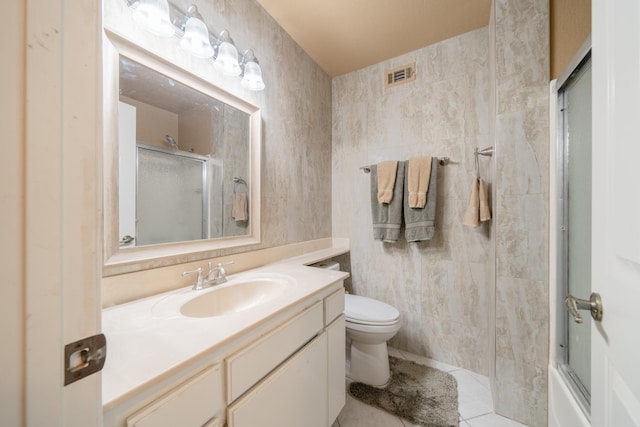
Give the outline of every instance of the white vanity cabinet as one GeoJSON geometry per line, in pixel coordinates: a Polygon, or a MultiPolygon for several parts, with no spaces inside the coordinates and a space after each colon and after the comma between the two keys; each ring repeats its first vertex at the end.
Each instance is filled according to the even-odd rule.
{"type": "Polygon", "coordinates": [[[223,346],[212,348],[175,372],[122,400],[105,411],[104,425],[122,427],[225,427],[254,427],[287,426],[328,427],[333,423],[345,402],[345,355],[344,292],[341,282],[336,282],[317,293],[291,306],[252,329],[225,342],[223,346]]]}

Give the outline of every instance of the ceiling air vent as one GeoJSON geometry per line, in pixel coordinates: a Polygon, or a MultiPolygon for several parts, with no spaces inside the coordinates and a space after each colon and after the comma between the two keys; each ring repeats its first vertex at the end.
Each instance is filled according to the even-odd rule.
{"type": "Polygon", "coordinates": [[[415,63],[396,68],[387,72],[385,78],[385,87],[390,87],[416,80],[415,79],[415,63]]]}

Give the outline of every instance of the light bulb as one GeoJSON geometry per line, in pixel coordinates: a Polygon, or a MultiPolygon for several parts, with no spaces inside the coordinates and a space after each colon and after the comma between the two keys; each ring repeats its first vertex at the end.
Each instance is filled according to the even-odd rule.
{"type": "Polygon", "coordinates": [[[181,47],[193,55],[200,58],[209,58],[213,56],[214,50],[210,43],[208,30],[203,21],[195,17],[190,17],[186,22],[184,35],[179,43],[181,47]]]}
{"type": "Polygon", "coordinates": [[[264,89],[265,85],[262,79],[261,69],[258,63],[253,61],[245,62],[244,69],[244,75],[241,84],[244,88],[255,91],[259,91],[264,89]]]}
{"type": "Polygon", "coordinates": [[[214,63],[214,67],[225,75],[228,76],[239,76],[242,70],[241,69],[238,62],[238,55],[237,50],[233,44],[225,41],[221,43],[218,49],[218,54],[214,63]]]}
{"type": "Polygon", "coordinates": [[[174,28],[170,21],[169,12],[169,6],[167,0],[140,0],[133,12],[133,17],[134,21],[148,31],[156,35],[166,37],[174,35],[174,28]]]}

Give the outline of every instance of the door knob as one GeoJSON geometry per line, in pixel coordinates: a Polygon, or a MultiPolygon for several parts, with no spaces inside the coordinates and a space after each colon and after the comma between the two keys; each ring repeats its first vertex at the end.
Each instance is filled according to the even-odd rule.
{"type": "Polygon", "coordinates": [[[575,322],[581,324],[583,320],[578,310],[589,310],[593,319],[597,321],[601,321],[603,316],[603,307],[602,300],[599,294],[594,292],[590,296],[589,300],[580,299],[568,294],[565,299],[565,304],[569,312],[574,319],[575,322]]]}

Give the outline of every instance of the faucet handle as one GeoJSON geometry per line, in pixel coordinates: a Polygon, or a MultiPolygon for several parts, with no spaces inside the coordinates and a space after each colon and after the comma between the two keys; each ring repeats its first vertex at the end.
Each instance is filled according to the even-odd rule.
{"type": "Polygon", "coordinates": [[[198,289],[203,283],[203,270],[200,266],[196,269],[191,271],[186,271],[182,273],[183,278],[184,277],[188,275],[195,274],[197,274],[197,280],[195,286],[194,284],[194,289],[198,289]]]}
{"type": "Polygon", "coordinates": [[[223,266],[227,265],[234,264],[234,261],[231,261],[223,263],[218,263],[217,266],[221,276],[224,277],[226,276],[226,270],[223,266]]]}
{"type": "Polygon", "coordinates": [[[210,260],[208,263],[209,271],[207,275],[207,280],[209,281],[213,280],[217,284],[226,282],[226,271],[224,266],[235,263],[232,261],[224,263],[219,263],[213,268],[213,264],[210,260]],[[213,278],[211,277],[213,273],[213,278]]]}
{"type": "Polygon", "coordinates": [[[212,271],[216,270],[220,271],[222,274],[226,274],[226,270],[222,267],[226,265],[234,264],[234,261],[231,261],[223,263],[217,263],[216,267],[211,266],[213,265],[212,261],[209,261],[208,264],[209,269],[209,273],[214,272],[212,271]]]}

